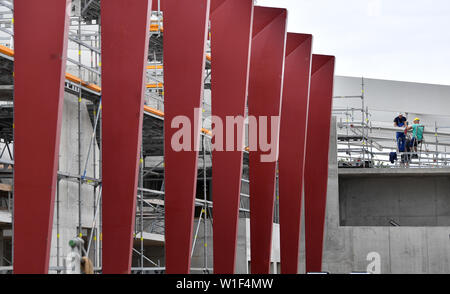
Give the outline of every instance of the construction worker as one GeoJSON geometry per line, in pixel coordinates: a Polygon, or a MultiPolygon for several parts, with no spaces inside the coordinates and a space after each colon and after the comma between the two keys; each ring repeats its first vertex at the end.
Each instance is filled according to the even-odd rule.
{"type": "MultiPolygon", "coordinates": [[[[417,148],[418,144],[422,144],[423,141],[424,125],[420,124],[420,118],[415,118],[413,123],[412,125],[407,127],[407,130],[410,131],[412,130],[412,134],[413,133],[410,145],[414,150],[414,152],[417,152],[417,148]]],[[[418,158],[418,154],[413,154],[413,158],[418,158]]]]}
{"type": "MultiPolygon", "coordinates": [[[[399,113],[397,117],[394,120],[394,127],[402,129],[396,132],[396,140],[399,152],[405,152],[406,142],[406,136],[404,131],[406,126],[407,126],[407,118],[402,114],[404,113],[399,113]]],[[[402,155],[402,163],[405,163],[406,159],[402,155]]]]}

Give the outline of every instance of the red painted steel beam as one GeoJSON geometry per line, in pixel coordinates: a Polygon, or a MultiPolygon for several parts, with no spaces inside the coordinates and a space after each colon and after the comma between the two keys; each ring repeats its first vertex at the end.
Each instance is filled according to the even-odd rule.
{"type": "Polygon", "coordinates": [[[14,273],[46,274],[48,272],[54,210],[54,201],[56,186],[64,87],[64,76],[66,63],[69,19],[67,12],[71,1],[53,0],[43,0],[41,1],[15,1],[14,12],[15,49],[14,106],[14,121],[15,125],[14,138],[14,255],[13,265],[14,273]],[[30,30],[30,28],[46,28],[38,30],[30,30]]]}
{"type": "Polygon", "coordinates": [[[305,168],[304,187],[305,201],[305,235],[306,257],[306,272],[320,272],[322,269],[322,258],[326,201],[327,192],[328,170],[329,139],[331,118],[335,56],[313,55],[312,63],[309,106],[305,168]]]}
{"type": "Polygon", "coordinates": [[[281,272],[285,274],[298,274],[298,260],[300,233],[301,208],[303,187],[303,177],[306,142],[306,133],[308,112],[312,41],[312,35],[288,33],[287,38],[284,77],[283,100],[281,120],[279,166],[279,202],[280,224],[280,238],[281,272]]]}
{"type": "Polygon", "coordinates": [[[221,131],[217,132],[213,129],[213,136],[220,136],[219,141],[213,137],[213,143],[219,143],[223,137],[223,144],[218,144],[212,153],[213,174],[212,183],[214,207],[213,206],[214,224],[213,231],[214,273],[221,274],[232,274],[235,270],[236,247],[242,172],[244,125],[245,110],[247,99],[253,10],[253,0],[211,0],[211,20],[212,80],[211,84],[212,96],[212,115],[221,119],[223,128],[218,126],[221,131]],[[226,124],[227,118],[241,117],[236,124],[226,124]],[[224,135],[229,133],[234,135],[229,137],[224,135]]]}
{"type": "Polygon", "coordinates": [[[150,15],[150,7],[149,0],[135,0],[131,1],[117,0],[101,1],[102,21],[102,131],[103,136],[102,149],[102,222],[103,245],[102,249],[103,273],[108,274],[117,274],[130,273],[131,267],[132,247],[135,219],[136,199],[142,131],[143,109],[145,76],[148,54],[150,15]]]}
{"type": "Polygon", "coordinates": [[[205,48],[210,7],[210,0],[179,1],[175,0],[164,0],[164,78],[165,102],[164,138],[165,166],[165,239],[166,261],[166,273],[188,274],[190,270],[190,257],[192,245],[192,239],[194,208],[197,178],[197,161],[201,124],[201,104],[203,93],[203,86],[205,62],[205,48]],[[187,135],[183,136],[181,141],[177,139],[177,133],[181,132],[187,129],[187,135]],[[188,147],[182,150],[177,148],[180,142],[188,147]]]}
{"type": "Polygon", "coordinates": [[[259,132],[250,127],[249,131],[249,139],[258,138],[258,146],[251,146],[249,158],[250,204],[251,264],[251,272],[255,274],[269,274],[270,264],[275,188],[276,164],[278,154],[279,124],[272,124],[272,117],[280,117],[283,82],[283,72],[285,53],[287,10],[283,9],[262,7],[255,6],[254,13],[252,46],[251,53],[249,93],[248,104],[249,116],[253,116],[258,122],[258,127],[263,129],[259,132]],[[263,151],[262,145],[263,141],[260,137],[261,133],[267,134],[267,142],[271,142],[273,146],[269,152],[263,151]],[[267,130],[260,122],[265,118],[267,119],[267,130]],[[265,158],[261,156],[268,155],[271,151],[274,158],[265,158]]]}

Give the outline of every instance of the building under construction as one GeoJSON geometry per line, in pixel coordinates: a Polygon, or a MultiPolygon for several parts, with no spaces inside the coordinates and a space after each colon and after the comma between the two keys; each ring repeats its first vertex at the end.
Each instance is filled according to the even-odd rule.
{"type": "Polygon", "coordinates": [[[1,0],[0,5],[0,273],[80,273],[87,262],[92,263],[94,273],[184,273],[187,265],[190,273],[227,273],[234,267],[234,273],[292,273],[321,272],[345,274],[356,273],[450,273],[450,149],[450,86],[424,84],[337,76],[331,71],[334,83],[320,77],[329,61],[314,64],[309,35],[302,35],[290,43],[283,12],[257,7],[252,0],[193,0],[189,18],[205,18],[203,22],[178,18],[187,4],[174,5],[172,0],[140,0],[132,5],[128,1],[72,0],[57,19],[65,1],[49,0],[23,5],[24,0],[1,0]],[[218,153],[214,147],[214,115],[234,114],[238,108],[244,117],[281,114],[279,160],[269,164],[256,163],[255,155],[267,150],[251,150],[252,131],[247,119],[243,123],[244,150],[218,153]],[[201,89],[198,150],[169,153],[167,120],[189,108],[185,103],[201,89]],[[290,65],[297,55],[307,54],[309,63],[305,68],[307,101],[296,117],[304,121],[283,121],[289,114],[289,97],[296,82],[289,82],[295,67],[290,65]],[[393,120],[400,112],[411,122],[418,116],[424,128],[423,139],[417,150],[399,150],[393,120]],[[63,54],[63,94],[59,104],[51,108],[43,92],[58,97],[58,74],[44,64],[62,59],[57,56],[39,58],[53,38],[66,43],[66,59],[63,54]],[[329,134],[306,123],[317,114],[327,116],[327,105],[312,101],[327,85],[333,90],[330,102],[329,134]],[[34,259],[23,253],[31,240],[36,240],[37,248],[49,253],[34,259]],[[176,48],[177,31],[184,25],[191,38],[184,48],[176,48]],[[143,84],[143,107],[132,101],[142,110],[127,113],[128,102],[139,96],[139,84],[143,84]],[[323,236],[315,236],[322,213],[314,210],[319,193],[323,193],[323,236]],[[284,101],[271,104],[269,99],[255,100],[262,95],[260,91],[282,95],[284,101]],[[231,93],[241,93],[242,99],[232,109],[232,100],[215,102],[231,93]],[[225,23],[240,33],[225,35],[218,25],[225,23]],[[139,76],[139,57],[145,52],[144,79],[139,76]],[[284,77],[280,84],[262,69],[269,66],[276,76],[284,77]],[[189,87],[199,67],[201,86],[189,87]],[[230,192],[236,192],[236,207],[225,202],[230,192]],[[222,252],[236,256],[232,263],[218,257],[222,252]],[[45,233],[51,219],[48,244],[38,238],[45,233]],[[238,55],[221,59],[235,45],[238,55]],[[311,135],[306,132],[316,134],[317,145],[307,143],[311,135]],[[284,23],[281,43],[277,41],[277,31],[284,23]],[[235,242],[231,251],[227,246],[228,233],[235,242]],[[298,177],[288,162],[302,168],[298,177]],[[296,258],[289,267],[282,261],[291,256],[296,258]],[[52,121],[52,114],[60,129],[44,124],[52,121]],[[189,177],[195,177],[194,188],[189,190],[189,177]],[[235,207],[236,219],[225,217],[235,207]],[[282,57],[268,60],[267,55],[280,53],[282,57]],[[35,183],[47,174],[52,181],[35,183]],[[139,27],[134,37],[123,34],[139,27]],[[289,185],[298,185],[299,193],[288,189],[289,185]],[[193,199],[178,195],[184,189],[193,199]],[[281,44],[263,46],[270,39],[281,44]],[[61,24],[61,30],[53,31],[52,24],[61,24]],[[125,257],[111,262],[110,255],[125,257]],[[118,10],[122,13],[124,25],[119,22],[118,10]],[[236,62],[225,70],[228,59],[236,62]],[[317,181],[317,176],[323,175],[324,185],[317,181]],[[126,98],[107,101],[115,95],[126,98]],[[129,73],[133,74],[129,81],[122,77],[129,73]],[[295,142],[296,132],[304,139],[295,142]],[[55,151],[47,150],[56,141],[55,151]],[[227,12],[235,16],[229,23],[227,12]],[[185,92],[182,102],[175,99],[185,92]],[[230,161],[240,160],[236,168],[230,161]],[[224,86],[233,89],[223,94],[224,86]],[[226,197],[217,199],[222,190],[226,197]],[[128,258],[131,254],[131,265],[128,270],[128,258]],[[148,45],[137,48],[144,40],[148,45]],[[52,21],[41,21],[51,15],[52,21]],[[207,29],[200,35],[202,24],[207,29]],[[262,68],[257,58],[264,59],[262,68]],[[124,222],[128,214],[134,217],[124,222]]]}

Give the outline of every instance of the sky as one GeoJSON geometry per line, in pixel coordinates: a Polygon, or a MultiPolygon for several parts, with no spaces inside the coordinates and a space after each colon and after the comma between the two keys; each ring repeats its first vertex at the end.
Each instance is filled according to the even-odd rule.
{"type": "Polygon", "coordinates": [[[288,9],[288,31],[292,32],[313,34],[313,52],[319,54],[336,55],[336,75],[351,76],[436,84],[450,85],[450,0],[256,0],[256,4],[260,6],[281,7],[288,9]]]}

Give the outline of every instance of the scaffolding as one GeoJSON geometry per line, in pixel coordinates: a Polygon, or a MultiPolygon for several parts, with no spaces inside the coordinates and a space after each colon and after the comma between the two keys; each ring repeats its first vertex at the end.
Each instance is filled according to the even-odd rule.
{"type": "MultiPolygon", "coordinates": [[[[338,132],[337,136],[338,142],[338,160],[340,168],[447,168],[450,162],[450,153],[446,151],[450,144],[450,133],[442,131],[449,128],[440,125],[436,120],[429,124],[425,127],[424,136],[424,140],[418,152],[410,151],[399,152],[395,135],[400,129],[393,126],[393,119],[399,112],[404,113],[408,116],[413,114],[400,110],[370,110],[366,103],[365,82],[364,77],[361,80],[361,95],[349,96],[335,96],[334,99],[359,100],[361,104],[360,108],[347,105],[345,108],[339,107],[333,108],[333,113],[338,119],[338,132]],[[381,112],[384,116],[388,115],[393,117],[391,121],[381,121],[373,120],[373,117],[379,115],[381,112]],[[409,159],[403,162],[399,159],[392,163],[389,157],[393,151],[399,156],[409,159]],[[417,158],[411,159],[413,155],[417,155],[417,158]]],[[[417,112],[413,115],[420,115],[417,112]]]]}

